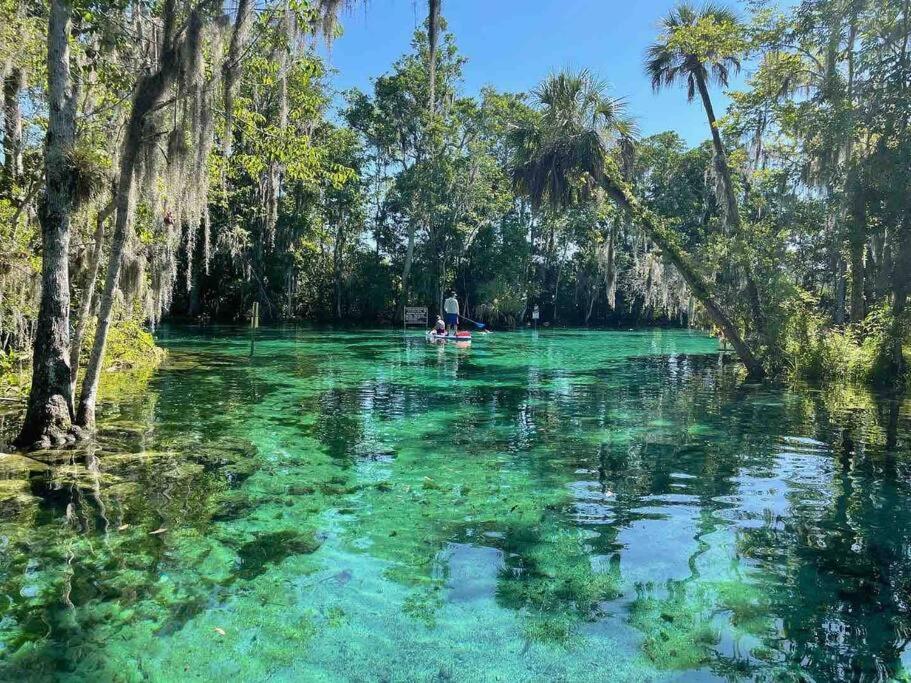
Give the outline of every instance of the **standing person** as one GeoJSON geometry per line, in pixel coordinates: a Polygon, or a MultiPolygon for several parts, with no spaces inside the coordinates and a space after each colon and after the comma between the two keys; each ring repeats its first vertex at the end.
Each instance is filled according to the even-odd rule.
{"type": "Polygon", "coordinates": [[[535,304],[532,313],[532,318],[534,327],[536,330],[540,316],[540,310],[538,304],[535,304]]]}
{"type": "Polygon", "coordinates": [[[455,291],[451,290],[448,295],[443,304],[447,332],[451,335],[456,336],[458,329],[458,321],[460,310],[459,305],[455,291]]]}

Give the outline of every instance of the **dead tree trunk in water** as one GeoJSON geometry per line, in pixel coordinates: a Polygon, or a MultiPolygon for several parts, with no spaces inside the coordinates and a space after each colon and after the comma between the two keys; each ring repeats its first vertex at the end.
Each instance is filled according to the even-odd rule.
{"type": "Polygon", "coordinates": [[[71,375],[69,363],[70,340],[69,333],[69,270],[68,259],[71,214],[74,199],[73,182],[70,160],[75,140],[75,96],[70,70],[70,52],[68,43],[72,18],[72,5],[66,0],[51,0],[47,39],[48,89],[49,110],[48,127],[45,143],[45,168],[46,192],[41,211],[43,256],[42,263],[42,292],[34,348],[32,382],[24,424],[16,440],[18,446],[59,444],[66,440],[71,424],[71,375]]]}

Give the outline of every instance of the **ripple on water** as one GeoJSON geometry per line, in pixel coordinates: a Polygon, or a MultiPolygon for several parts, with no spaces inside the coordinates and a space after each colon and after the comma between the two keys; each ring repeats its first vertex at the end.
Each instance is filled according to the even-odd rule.
{"type": "Polygon", "coordinates": [[[262,329],[252,345],[248,331],[166,329],[161,336],[171,353],[145,395],[101,407],[100,448],[32,456],[0,455],[0,678],[7,680],[493,680],[882,679],[907,677],[911,548],[909,410],[895,402],[854,391],[847,409],[843,393],[789,391],[739,383],[733,366],[718,366],[715,341],[692,331],[620,332],[559,331],[492,335],[468,349],[429,346],[419,334],[262,329]]]}

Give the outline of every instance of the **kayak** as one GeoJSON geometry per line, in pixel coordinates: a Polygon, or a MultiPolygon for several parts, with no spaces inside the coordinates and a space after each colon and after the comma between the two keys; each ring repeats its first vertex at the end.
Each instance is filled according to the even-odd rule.
{"type": "Polygon", "coordinates": [[[439,334],[433,331],[428,331],[425,336],[427,340],[432,342],[437,341],[471,342],[471,333],[466,331],[459,332],[455,335],[447,334],[439,334]]]}

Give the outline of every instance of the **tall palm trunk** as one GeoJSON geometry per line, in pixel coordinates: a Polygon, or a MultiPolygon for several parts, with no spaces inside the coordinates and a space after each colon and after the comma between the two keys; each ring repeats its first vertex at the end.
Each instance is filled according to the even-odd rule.
{"type": "Polygon", "coordinates": [[[635,225],[640,226],[680,273],[693,295],[699,301],[714,324],[721,330],[725,337],[732,345],[745,367],[750,378],[757,380],[765,377],[765,369],[741,335],[733,322],[726,314],[715,300],[710,285],[695,268],[689,258],[657,215],[643,206],[634,196],[626,183],[605,176],[602,180],[603,188],[615,202],[629,212],[635,225]]]}
{"type": "Polygon", "coordinates": [[[42,243],[42,292],[34,348],[32,382],[24,424],[16,440],[16,445],[27,446],[39,442],[43,445],[62,442],[71,427],[71,393],[69,355],[69,274],[68,257],[71,213],[73,206],[73,181],[69,158],[75,142],[75,95],[70,69],[69,38],[73,8],[68,0],[51,0],[47,39],[48,95],[48,128],[45,143],[46,192],[41,213],[42,243]]]}
{"type": "MultiPolygon", "coordinates": [[[[163,12],[164,34],[161,63],[157,71],[140,78],[135,89],[131,111],[121,149],[118,180],[115,193],[115,222],[104,290],[101,300],[92,352],[83,382],[77,416],[78,425],[93,429],[95,422],[95,407],[101,369],[123,258],[131,221],[130,208],[138,160],[143,147],[143,134],[148,115],[159,106],[178,73],[180,66],[179,46],[175,38],[175,0],[166,0],[163,12]]],[[[191,16],[186,31],[188,41],[198,42],[195,37],[202,28],[200,15],[195,11],[191,16]]]]}
{"type": "Polygon", "coordinates": [[[432,116],[435,109],[436,67],[440,26],[441,0],[428,0],[428,35],[429,57],[429,109],[432,116]]]}
{"type": "Polygon", "coordinates": [[[733,190],[733,186],[731,176],[713,107],[705,80],[700,73],[696,73],[695,78],[710,127],[714,151],[714,163],[723,187],[724,217],[726,225],[734,235],[738,235],[741,227],[737,200],[733,190]]]}
{"type": "MultiPolygon", "coordinates": [[[[731,174],[707,85],[701,73],[696,72],[694,75],[710,127],[714,151],[714,161],[716,172],[721,181],[724,219],[725,224],[736,240],[736,247],[740,252],[745,248],[741,233],[741,223],[737,199],[734,192],[731,174]]],[[[761,337],[765,338],[765,322],[754,270],[749,254],[742,253],[737,255],[736,259],[744,270],[746,283],[746,292],[756,328],[761,337]]]]}

